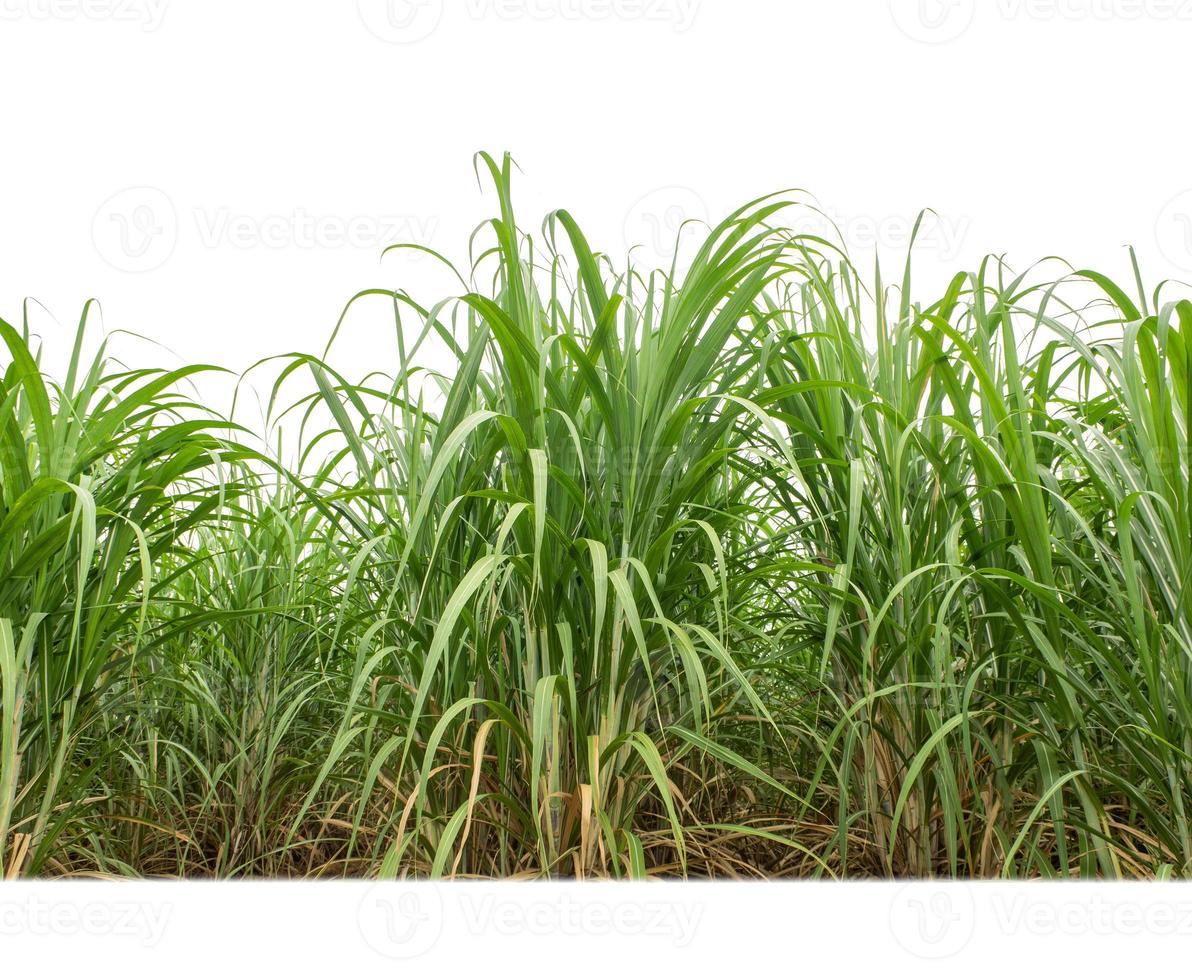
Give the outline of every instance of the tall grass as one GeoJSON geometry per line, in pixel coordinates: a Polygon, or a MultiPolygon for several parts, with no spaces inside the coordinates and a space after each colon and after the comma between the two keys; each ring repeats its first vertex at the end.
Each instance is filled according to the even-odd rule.
{"type": "Polygon", "coordinates": [[[479,156],[500,203],[456,297],[428,306],[404,291],[367,290],[352,301],[392,308],[390,369],[353,382],[336,369],[330,352],[269,360],[268,443],[296,437],[297,454],[260,451],[253,436],[182,394],[195,371],[127,371],[81,357],[86,311],[64,385],[45,376],[28,327],[0,326],[9,357],[0,389],[0,667],[4,710],[0,850],[4,874],[576,876],[1185,875],[1192,873],[1188,802],[1192,784],[1192,521],[1188,449],[1192,303],[1086,271],[1014,273],[993,258],[956,277],[937,301],[915,296],[910,261],[896,284],[862,277],[833,242],[790,232],[785,199],[756,200],[711,229],[681,270],[623,268],[592,248],[568,212],[554,212],[533,237],[513,217],[510,162],[479,156]],[[429,346],[449,352],[450,371],[429,370],[429,346]]]}

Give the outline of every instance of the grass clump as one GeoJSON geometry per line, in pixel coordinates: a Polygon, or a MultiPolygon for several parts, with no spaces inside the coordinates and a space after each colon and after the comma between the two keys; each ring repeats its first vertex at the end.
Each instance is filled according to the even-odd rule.
{"type": "Polygon", "coordinates": [[[865,280],[831,241],[790,231],[784,199],[756,200],[711,229],[684,271],[620,268],[591,247],[567,211],[552,213],[534,239],[513,218],[509,161],[480,155],[501,205],[459,296],[428,307],[403,291],[366,290],[352,302],[389,302],[394,322],[392,372],[349,381],[324,354],[281,357],[268,401],[271,431],[297,429],[300,449],[290,461],[180,393],[195,371],[129,371],[81,358],[83,324],[64,385],[42,372],[28,327],[0,326],[8,358],[0,386],[0,664],[4,713],[0,848],[4,874],[575,876],[1187,876],[1192,870],[1187,804],[1192,783],[1189,436],[1192,304],[1086,271],[1017,275],[993,258],[954,278],[938,300],[916,299],[909,263],[897,285],[865,280]],[[427,371],[423,351],[433,342],[451,353],[451,372],[427,371]]]}

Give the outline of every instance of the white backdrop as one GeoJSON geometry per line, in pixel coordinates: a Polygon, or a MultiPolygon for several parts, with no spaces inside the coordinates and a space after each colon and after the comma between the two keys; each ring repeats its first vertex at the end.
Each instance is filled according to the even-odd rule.
{"type": "Polygon", "coordinates": [[[1142,962],[1184,968],[1192,921],[1192,895],[1186,886],[1111,882],[850,883],[698,883],[451,882],[203,883],[128,882],[118,885],[26,881],[0,887],[0,943],[5,965],[56,966],[55,974],[126,980],[130,977],[209,978],[216,976],[421,978],[562,976],[572,978],[710,977],[903,976],[1002,980],[1007,976],[1123,976],[1142,962]]]}
{"type": "MultiPolygon", "coordinates": [[[[918,260],[926,287],[989,251],[1004,252],[1017,267],[1050,253],[1130,279],[1123,245],[1136,245],[1149,281],[1192,272],[1192,131],[1187,124],[1187,53],[1192,34],[1192,0],[797,0],[260,0],[0,0],[0,113],[5,143],[0,183],[0,316],[16,323],[25,296],[45,304],[34,318],[54,364],[86,298],[101,299],[106,328],[147,334],[181,358],[242,368],[262,354],[321,349],[345,301],[360,288],[404,286],[424,300],[455,291],[433,262],[379,254],[393,240],[422,241],[465,263],[467,235],[494,207],[472,174],[472,152],[511,150],[523,171],[516,184],[521,218],[532,229],[552,207],[571,208],[596,246],[614,254],[641,243],[644,257],[665,259],[670,230],[684,217],[719,217],[751,196],[786,187],[806,188],[837,221],[860,259],[875,247],[896,262],[918,209],[936,209],[918,260]]],[[[335,359],[350,373],[382,366],[391,349],[386,317],[354,321],[335,359]]],[[[171,354],[137,351],[138,362],[171,364],[171,354]]]]}
{"type": "MultiPolygon", "coordinates": [[[[265,353],[321,349],[346,299],[366,286],[405,287],[427,299],[453,288],[435,264],[379,255],[393,240],[420,240],[464,263],[467,235],[494,207],[472,175],[473,151],[511,149],[524,172],[517,184],[521,216],[533,228],[552,207],[571,208],[596,246],[618,255],[637,242],[647,260],[665,260],[667,233],[684,217],[717,217],[752,196],[785,187],[805,187],[839,221],[851,246],[896,260],[919,208],[937,209],[919,260],[928,284],[994,250],[1021,266],[1049,253],[1129,279],[1125,244],[1136,245],[1149,281],[1192,273],[1192,133],[1187,114],[1191,0],[449,0],[0,0],[0,316],[17,323],[25,296],[45,304],[34,316],[52,363],[61,359],[83,301],[98,296],[107,328],[146,334],[175,352],[137,350],[157,363],[213,361],[240,369],[265,353]]],[[[977,917],[967,885],[922,895],[856,886],[851,890],[699,892],[710,911],[696,941],[678,952],[670,936],[592,934],[549,946],[551,960],[577,975],[606,975],[608,965],[760,969],[780,956],[847,954],[850,964],[952,970],[961,958],[968,976],[1004,973],[992,954],[1009,948],[1031,963],[1125,962],[1136,953],[1111,935],[1188,933],[1188,892],[1164,892],[1163,923],[1150,923],[1153,899],[1124,898],[1128,923],[1105,920],[1101,892],[1077,893],[1075,912],[1036,891],[1006,901],[1042,903],[1043,917],[977,917]]],[[[177,912],[161,949],[178,975],[210,975],[211,961],[397,969],[391,931],[370,933],[355,892],[345,904],[334,892],[190,889],[169,896],[177,912]]],[[[136,890],[67,896],[30,884],[0,894],[5,962],[45,963],[49,942],[58,938],[97,975],[127,975],[129,942],[115,916],[139,908],[136,890]]],[[[514,940],[459,929],[422,960],[447,962],[474,951],[523,973],[543,938],[519,926],[514,940]]],[[[337,357],[348,373],[385,366],[390,343],[383,315],[354,322],[337,357]]],[[[516,928],[535,893],[510,896],[516,928]]]]}

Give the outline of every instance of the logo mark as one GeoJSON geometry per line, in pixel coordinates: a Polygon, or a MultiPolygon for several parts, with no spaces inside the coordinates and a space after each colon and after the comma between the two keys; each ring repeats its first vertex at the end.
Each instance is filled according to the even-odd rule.
{"type": "Polygon", "coordinates": [[[974,18],[976,7],[975,0],[890,0],[890,12],[895,25],[908,37],[921,43],[936,44],[949,42],[961,36],[970,26],[974,18]]]}
{"type": "Polygon", "coordinates": [[[443,924],[442,898],[436,886],[430,883],[378,882],[368,889],[358,906],[358,925],[365,942],[378,954],[391,959],[410,959],[423,955],[435,945],[441,936],[443,924]]]}
{"type": "Polygon", "coordinates": [[[912,882],[896,892],[890,908],[890,926],[893,937],[907,952],[924,959],[940,959],[953,956],[966,946],[973,935],[975,920],[973,896],[967,886],[955,884],[943,886],[930,882],[912,882]]]}
{"type": "Polygon", "coordinates": [[[628,212],[624,224],[624,240],[627,248],[633,249],[636,260],[645,267],[669,270],[677,254],[694,241],[698,241],[707,231],[708,209],[700,195],[690,188],[681,186],[670,186],[657,189],[643,196],[628,212]]]}
{"type": "Polygon", "coordinates": [[[153,187],[143,186],[128,188],[113,195],[97,210],[92,223],[93,242],[99,255],[114,268],[126,272],[148,272],[160,267],[171,257],[178,240],[178,219],[174,204],[165,192],[153,187]]]}
{"type": "Polygon", "coordinates": [[[1159,213],[1155,226],[1156,241],[1163,256],[1174,265],[1184,270],[1192,270],[1192,187],[1173,197],[1159,213]]]}
{"type": "Polygon", "coordinates": [[[357,0],[357,7],[360,18],[368,30],[379,39],[388,43],[401,44],[415,43],[429,37],[437,28],[443,16],[443,0],[357,0]]]}

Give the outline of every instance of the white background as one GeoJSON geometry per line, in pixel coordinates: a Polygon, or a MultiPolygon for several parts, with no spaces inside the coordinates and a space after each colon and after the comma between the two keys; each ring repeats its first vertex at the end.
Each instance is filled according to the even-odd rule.
{"type": "MultiPolygon", "coordinates": [[[[647,262],[667,260],[666,233],[684,218],[714,218],[759,193],[803,187],[840,223],[859,260],[875,249],[896,262],[918,209],[933,207],[941,217],[918,257],[927,288],[991,251],[1020,267],[1051,253],[1130,281],[1125,245],[1136,246],[1148,283],[1192,273],[1192,128],[1187,117],[1192,0],[796,0],[394,0],[338,0],[0,0],[0,316],[18,324],[26,296],[45,306],[31,314],[52,363],[61,358],[84,300],[99,297],[107,329],[145,334],[174,352],[138,350],[160,364],[210,360],[239,370],[268,353],[320,351],[348,297],[365,287],[402,287],[431,302],[453,288],[433,262],[379,254],[393,239],[421,240],[466,266],[468,233],[494,209],[471,169],[474,150],[512,151],[523,172],[516,183],[520,215],[531,230],[551,208],[569,207],[597,247],[619,256],[638,243],[647,262]]],[[[459,959],[465,952],[584,975],[650,962],[716,973],[802,961],[807,950],[847,957],[851,969],[913,962],[940,922],[966,922],[965,886],[946,902],[853,886],[854,892],[762,889],[712,893],[698,941],[677,951],[664,937],[610,934],[547,945],[538,931],[455,930],[427,955],[459,959]],[[919,932],[919,911],[938,916],[919,932]]],[[[395,970],[356,924],[360,895],[327,891],[221,892],[197,886],[175,894],[161,962],[205,971],[212,959],[317,969],[319,975],[360,964],[395,970]]],[[[41,927],[24,891],[7,890],[0,956],[45,963],[50,941],[74,951],[93,974],[104,953],[144,966],[115,928],[41,927]]],[[[1050,955],[1069,968],[1082,956],[1104,964],[1128,953],[1094,926],[1093,895],[1076,909],[1072,936],[1056,938],[1058,926],[1014,927],[1015,949],[1038,968],[1050,955]]],[[[362,309],[336,356],[349,374],[385,366],[393,346],[385,311],[362,309]]],[[[972,976],[993,966],[1008,929],[993,918],[956,952],[972,976]]],[[[61,899],[74,908],[125,900],[97,892],[61,899]]],[[[637,892],[635,901],[667,901],[690,892],[637,892]]]]}
{"type": "MultiPolygon", "coordinates": [[[[645,261],[669,260],[665,244],[682,218],[717,218],[757,194],[804,187],[841,226],[860,263],[877,241],[895,276],[912,218],[925,207],[941,215],[917,257],[925,292],[988,252],[1005,253],[1018,268],[1052,253],[1130,282],[1125,245],[1137,247],[1148,283],[1192,272],[1192,133],[1187,114],[1192,0],[436,0],[0,0],[0,109],[4,150],[0,183],[0,316],[16,323],[26,296],[45,306],[33,316],[54,365],[87,297],[100,299],[106,328],[148,335],[184,361],[212,361],[239,370],[268,353],[321,350],[345,303],[358,289],[403,287],[427,302],[460,290],[432,260],[379,255],[394,239],[423,241],[466,268],[468,235],[495,207],[472,171],[475,150],[511,151],[522,169],[515,186],[521,220],[533,231],[553,208],[570,208],[596,247],[618,256],[637,243],[645,261]]],[[[393,347],[387,310],[363,308],[333,358],[351,376],[384,365],[393,347]]],[[[177,364],[165,351],[136,351],[139,363],[177,364]]]]}
{"type": "Polygon", "coordinates": [[[5,965],[53,965],[52,976],[204,978],[225,977],[560,977],[626,980],[671,977],[754,978],[904,976],[1004,980],[1008,965],[1024,977],[1125,976],[1138,967],[1170,963],[1186,975],[1186,951],[1192,932],[1192,895],[1186,887],[1105,882],[1012,884],[1000,883],[713,884],[694,882],[633,884],[396,882],[120,884],[19,882],[0,890],[0,954],[5,965]]]}

